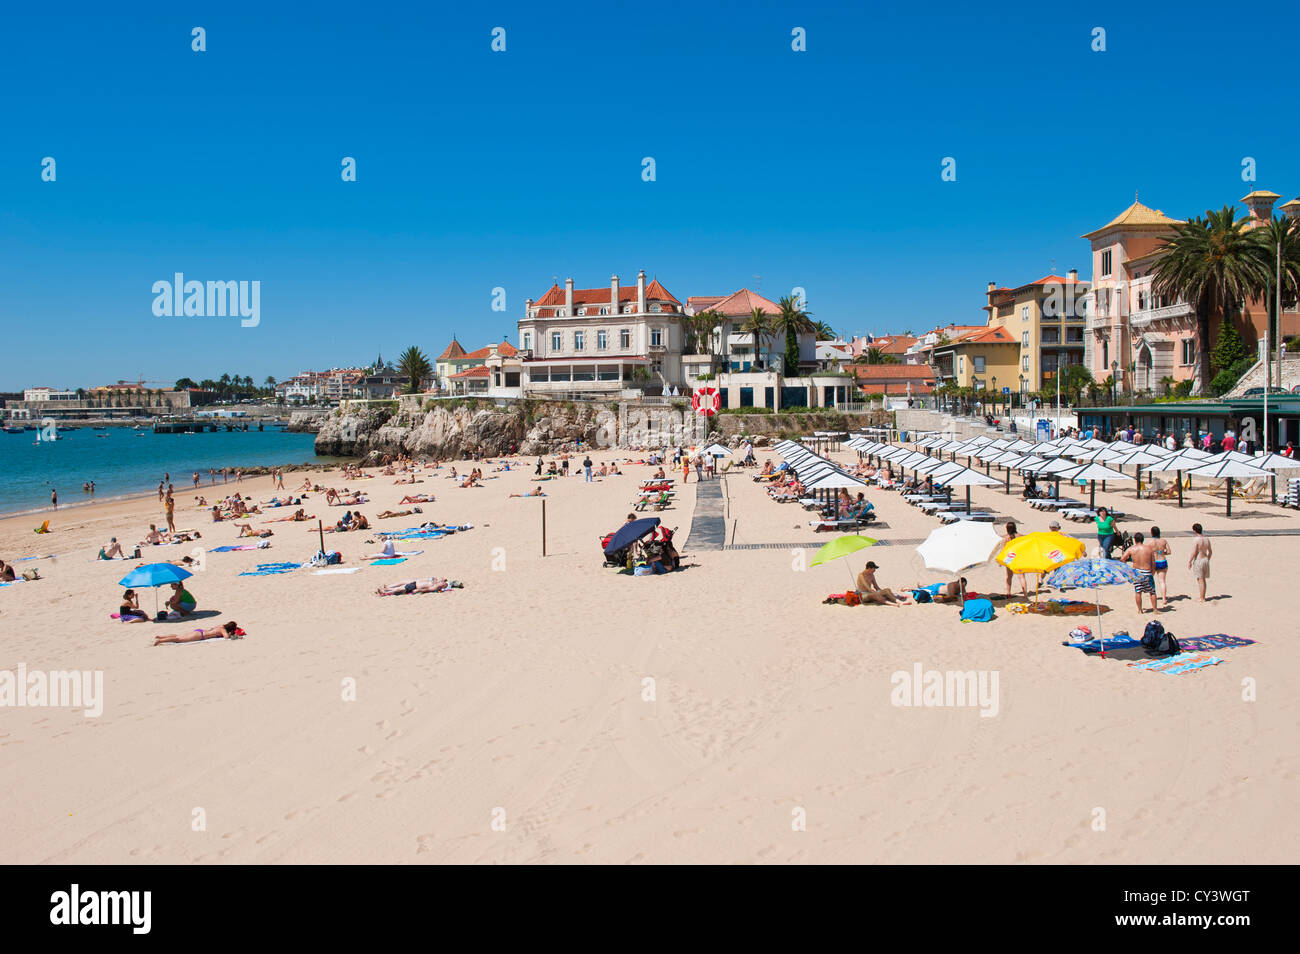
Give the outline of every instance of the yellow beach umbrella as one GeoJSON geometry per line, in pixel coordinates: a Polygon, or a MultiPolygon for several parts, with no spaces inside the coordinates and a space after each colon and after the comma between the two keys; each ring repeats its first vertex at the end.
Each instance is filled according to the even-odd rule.
{"type": "Polygon", "coordinates": [[[1039,531],[1015,537],[1000,548],[993,560],[1017,574],[1033,573],[1037,575],[1036,580],[1035,606],[1038,598],[1038,579],[1044,574],[1084,556],[1087,550],[1082,541],[1059,532],[1039,531]]]}

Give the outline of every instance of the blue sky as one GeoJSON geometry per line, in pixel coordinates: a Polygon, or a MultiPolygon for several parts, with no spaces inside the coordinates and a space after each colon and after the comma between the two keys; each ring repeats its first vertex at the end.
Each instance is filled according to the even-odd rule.
{"type": "Polygon", "coordinates": [[[1140,198],[1179,218],[1236,200],[1255,187],[1300,195],[1296,76],[1286,57],[1300,18],[1292,4],[1194,5],[1009,4],[976,12],[966,4],[896,4],[697,3],[412,5],[318,3],[299,12],[271,4],[9,5],[0,33],[0,390],[243,374],[262,378],[393,355],[413,343],[436,355],[454,332],[468,348],[515,334],[524,301],[571,274],[580,287],[632,282],[641,267],[680,297],[755,288],[773,299],[802,285],[813,315],[846,332],[884,333],[981,319],[985,282],[1016,285],[1073,266],[1088,274],[1088,244],[1077,238],[1140,198]],[[156,318],[150,286],[180,270],[188,279],[261,281],[261,325],[243,329],[234,318],[156,318]],[[340,181],[342,157],[357,158],[358,181],[340,181]],[[207,29],[207,52],[191,52],[191,27],[207,29]],[[505,27],[507,52],[491,52],[491,28],[505,27]],[[956,182],[940,181],[941,159],[957,159],[956,182]],[[57,181],[41,182],[41,159],[55,157],[57,181]],[[506,288],[508,312],[490,310],[495,286],[506,288]],[[807,30],[807,52],[791,51],[792,28],[807,30]],[[657,181],[641,181],[642,157],[655,157],[657,181]],[[1257,160],[1257,183],[1240,178],[1245,156],[1257,160]],[[1092,52],[1092,28],[1106,29],[1106,53],[1092,52]]]}

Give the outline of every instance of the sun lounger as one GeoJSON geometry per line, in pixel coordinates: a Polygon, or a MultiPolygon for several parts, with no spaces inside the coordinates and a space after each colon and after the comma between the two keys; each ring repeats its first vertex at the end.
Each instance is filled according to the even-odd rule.
{"type": "MultiPolygon", "coordinates": [[[[1099,511],[1083,508],[1062,510],[1060,515],[1068,519],[1075,521],[1082,521],[1095,520],[1099,511]]],[[[1128,515],[1126,513],[1111,510],[1109,515],[1116,520],[1122,519],[1128,515]]]]}
{"type": "Polygon", "coordinates": [[[1031,507],[1044,510],[1056,510],[1074,508],[1079,508],[1083,506],[1083,501],[1066,498],[1036,498],[1029,501],[1031,507]]]}
{"type": "Polygon", "coordinates": [[[946,524],[959,521],[994,522],[997,518],[997,514],[992,511],[974,511],[968,514],[964,511],[946,511],[938,515],[941,521],[946,524]]]}

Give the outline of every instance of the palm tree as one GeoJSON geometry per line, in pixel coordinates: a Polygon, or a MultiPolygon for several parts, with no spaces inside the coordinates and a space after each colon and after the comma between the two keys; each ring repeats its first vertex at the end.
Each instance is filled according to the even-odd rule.
{"type": "MultiPolygon", "coordinates": [[[[1268,316],[1268,337],[1275,351],[1278,368],[1277,386],[1281,386],[1282,338],[1280,333],[1277,310],[1278,271],[1280,267],[1281,295],[1284,303],[1294,303],[1300,296],[1300,223],[1286,217],[1274,217],[1265,228],[1256,230],[1260,245],[1261,267],[1265,274],[1265,281],[1259,292],[1264,297],[1268,316]]],[[[1271,368],[1266,375],[1266,384],[1272,384],[1271,368]]],[[[1274,358],[1266,354],[1266,364],[1274,358]]]]}
{"type": "Polygon", "coordinates": [[[406,393],[416,393],[420,391],[423,379],[429,376],[432,371],[432,367],[426,355],[418,347],[412,346],[400,354],[398,366],[400,372],[408,378],[406,393]]]}
{"type": "Polygon", "coordinates": [[[870,347],[866,353],[866,363],[871,365],[884,363],[884,353],[879,347],[870,347]]]}
{"type": "Polygon", "coordinates": [[[1207,210],[1205,217],[1198,216],[1173,228],[1175,233],[1158,248],[1162,255],[1153,267],[1154,289],[1157,294],[1180,298],[1192,305],[1196,317],[1198,346],[1195,389],[1202,393],[1208,389],[1210,378],[1210,323],[1212,314],[1224,322],[1230,321],[1242,304],[1267,282],[1261,267],[1260,238],[1253,232],[1243,231],[1235,220],[1236,210],[1226,205],[1219,211],[1207,210]]]}
{"type": "Polygon", "coordinates": [[[771,317],[760,307],[756,307],[742,321],[738,329],[739,333],[752,335],[754,344],[754,364],[757,365],[760,346],[760,337],[771,335],[771,317]]]}
{"type": "Polygon", "coordinates": [[[814,329],[818,340],[836,340],[837,336],[836,332],[825,322],[820,320],[813,322],[814,329]]]}
{"type": "Polygon", "coordinates": [[[798,339],[800,335],[811,333],[816,330],[809,313],[800,308],[798,299],[793,296],[785,296],[778,301],[779,311],[769,322],[770,333],[785,338],[785,356],[783,372],[787,375],[797,374],[799,358],[799,346],[798,339]]]}
{"type": "Polygon", "coordinates": [[[715,371],[714,364],[714,333],[722,323],[722,317],[715,311],[710,309],[695,315],[693,321],[693,331],[704,346],[704,353],[710,356],[709,374],[715,371]]]}

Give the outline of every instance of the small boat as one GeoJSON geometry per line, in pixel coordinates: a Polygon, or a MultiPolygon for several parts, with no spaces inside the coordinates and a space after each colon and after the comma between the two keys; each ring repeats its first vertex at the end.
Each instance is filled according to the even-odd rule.
{"type": "Polygon", "coordinates": [[[3,429],[5,433],[14,434],[19,434],[24,433],[24,428],[20,426],[7,425],[3,429]]]}
{"type": "Polygon", "coordinates": [[[107,426],[92,426],[92,430],[100,431],[107,430],[107,426]]]}

